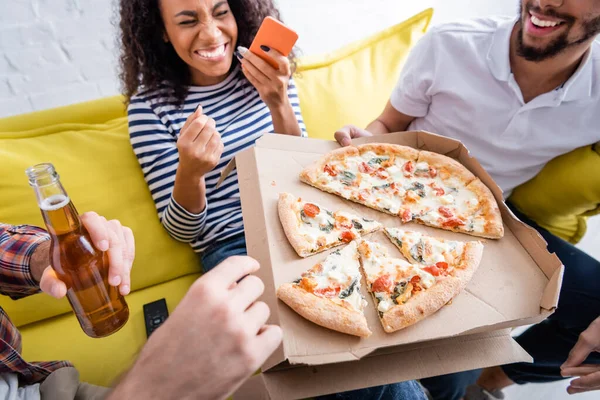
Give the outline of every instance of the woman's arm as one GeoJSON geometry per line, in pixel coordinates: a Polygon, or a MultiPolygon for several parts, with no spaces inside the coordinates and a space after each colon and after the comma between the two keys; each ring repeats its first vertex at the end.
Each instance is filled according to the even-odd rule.
{"type": "Polygon", "coordinates": [[[266,48],[262,50],[279,64],[278,70],[274,68],[257,55],[239,46],[237,56],[240,61],[244,75],[257,90],[261,98],[270,110],[275,133],[302,136],[305,131],[304,124],[300,124],[301,120],[297,93],[291,77],[291,70],[289,60],[273,49],[266,48]]]}
{"type": "Polygon", "coordinates": [[[270,108],[272,118],[273,122],[274,132],[284,134],[295,136],[303,136],[302,131],[300,127],[296,116],[290,102],[287,102],[287,104],[283,104],[278,107],[274,108],[270,108]]]}
{"type": "Polygon", "coordinates": [[[142,98],[133,97],[128,108],[129,129],[131,145],[138,160],[156,206],[160,221],[171,236],[177,240],[190,243],[196,239],[205,225],[206,219],[206,201],[204,179],[192,174],[181,164],[177,138],[174,134],[170,132],[155,112],[149,102],[142,98]]]}
{"type": "Polygon", "coordinates": [[[307,137],[306,129],[301,112],[299,98],[295,84],[292,78],[290,78],[287,91],[287,97],[289,105],[284,109],[279,112],[282,113],[277,115],[271,110],[275,134],[276,133],[282,133],[297,136],[307,137]]]}

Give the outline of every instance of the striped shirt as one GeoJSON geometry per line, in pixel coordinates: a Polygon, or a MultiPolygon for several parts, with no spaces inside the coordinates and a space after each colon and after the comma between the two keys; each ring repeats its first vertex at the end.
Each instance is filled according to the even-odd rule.
{"type": "MultiPolygon", "coordinates": [[[[0,294],[9,296],[15,300],[40,292],[39,286],[32,276],[30,268],[31,258],[39,245],[44,242],[50,240],[49,235],[42,229],[26,225],[16,226],[0,223],[0,294]]],[[[73,366],[69,363],[64,361],[56,361],[29,363],[20,356],[22,346],[20,333],[0,306],[0,374],[11,373],[17,373],[22,384],[31,384],[42,381],[54,371],[60,368],[73,366]]]]}
{"type": "MultiPolygon", "coordinates": [[[[246,80],[238,65],[222,83],[208,87],[191,86],[182,109],[166,101],[160,90],[142,92],[132,97],[128,110],[130,140],[135,154],[139,162],[157,209],[160,220],[171,236],[177,240],[190,243],[195,252],[202,252],[209,246],[243,232],[243,225],[237,171],[230,173],[219,188],[215,188],[221,171],[237,153],[251,146],[265,133],[274,131],[271,115],[267,105],[260,99],[258,91],[246,80]],[[187,118],[200,103],[203,113],[215,120],[217,130],[222,138],[224,149],[220,160],[215,169],[205,175],[206,189],[206,209],[198,214],[190,213],[175,201],[172,195],[179,158],[176,144],[178,135],[187,118]]],[[[307,136],[299,105],[299,100],[293,80],[289,79],[288,96],[303,135],[307,136]]]]}

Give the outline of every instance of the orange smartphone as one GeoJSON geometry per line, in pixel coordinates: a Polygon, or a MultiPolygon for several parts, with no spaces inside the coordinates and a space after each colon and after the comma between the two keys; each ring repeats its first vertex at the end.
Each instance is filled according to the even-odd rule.
{"type": "Polygon", "coordinates": [[[279,21],[269,16],[263,20],[263,21],[249,49],[253,53],[261,58],[275,68],[278,68],[278,64],[259,47],[263,45],[276,50],[287,57],[291,51],[298,38],[298,34],[279,21]]]}

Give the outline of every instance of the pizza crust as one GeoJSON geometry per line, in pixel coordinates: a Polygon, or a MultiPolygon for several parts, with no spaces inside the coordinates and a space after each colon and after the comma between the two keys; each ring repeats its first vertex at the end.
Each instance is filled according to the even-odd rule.
{"type": "Polygon", "coordinates": [[[291,283],[287,283],[280,286],[277,290],[277,297],[285,303],[297,313],[308,320],[316,324],[332,330],[364,338],[370,336],[372,332],[369,330],[365,316],[358,311],[349,309],[335,303],[329,299],[317,296],[302,289],[291,283]]]}
{"type": "Polygon", "coordinates": [[[471,182],[476,179],[476,176],[463,165],[459,162],[451,158],[444,155],[422,150],[419,155],[418,162],[426,162],[440,171],[443,167],[449,172],[451,176],[459,178],[466,186],[471,182]]]}
{"type": "Polygon", "coordinates": [[[484,247],[482,243],[477,241],[473,241],[471,242],[467,242],[464,247],[463,258],[459,267],[454,269],[454,276],[460,279],[465,282],[465,287],[467,283],[468,284],[479,265],[481,261],[483,255],[483,251],[484,247]]]}
{"type": "Polygon", "coordinates": [[[504,231],[502,217],[497,202],[490,189],[480,180],[476,179],[467,186],[467,189],[475,193],[480,204],[480,211],[486,221],[484,229],[484,234],[480,235],[481,236],[494,239],[498,239],[503,237],[504,231]]]}
{"type": "Polygon", "coordinates": [[[415,161],[419,158],[419,151],[411,147],[392,144],[380,143],[371,143],[373,144],[358,145],[357,148],[360,154],[363,154],[370,151],[379,154],[392,154],[396,156],[399,156],[405,159],[415,161]]]}
{"type": "Polygon", "coordinates": [[[288,240],[296,252],[302,257],[306,257],[312,254],[311,249],[312,247],[309,242],[298,233],[299,222],[295,211],[294,210],[294,203],[298,199],[287,193],[280,193],[278,203],[278,211],[281,223],[288,240]]]}
{"type": "MultiPolygon", "coordinates": [[[[460,293],[467,286],[478,267],[482,258],[483,252],[483,243],[475,241],[465,243],[463,258],[459,266],[454,268],[453,275],[445,278],[437,282],[430,288],[419,292],[408,300],[406,304],[396,305],[382,315],[381,320],[385,331],[389,333],[399,330],[414,324],[422,320],[435,313],[460,293]]],[[[374,298],[376,305],[378,301],[374,298]]]]}
{"type": "Polygon", "coordinates": [[[382,315],[381,319],[384,330],[389,333],[399,330],[414,324],[433,314],[446,304],[461,291],[464,286],[461,279],[453,277],[447,277],[427,290],[421,291],[414,295],[404,304],[400,305],[396,305],[382,315]]]}

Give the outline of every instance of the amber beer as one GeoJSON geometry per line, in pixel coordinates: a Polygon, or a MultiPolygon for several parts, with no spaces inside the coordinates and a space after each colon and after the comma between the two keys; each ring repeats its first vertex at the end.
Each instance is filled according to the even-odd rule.
{"type": "Polygon", "coordinates": [[[83,225],[75,207],[66,193],[52,164],[38,164],[26,170],[30,184],[34,189],[48,231],[51,237],[50,259],[52,267],[58,276],[67,286],[67,297],[84,332],[90,337],[99,338],[115,333],[128,321],[129,310],[124,298],[115,287],[108,285],[108,255],[96,249],[93,245],[89,234],[83,225]]]}

